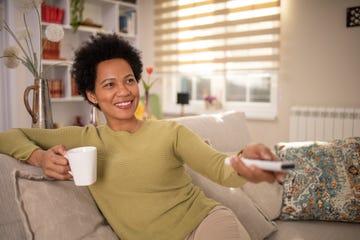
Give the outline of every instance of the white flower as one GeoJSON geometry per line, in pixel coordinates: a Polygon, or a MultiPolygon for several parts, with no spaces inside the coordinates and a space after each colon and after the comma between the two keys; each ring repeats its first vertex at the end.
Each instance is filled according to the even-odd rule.
{"type": "Polygon", "coordinates": [[[20,62],[17,58],[13,57],[9,57],[4,60],[4,65],[9,68],[17,68],[19,66],[20,62]]]}
{"type": "Polygon", "coordinates": [[[18,56],[19,54],[19,49],[15,46],[10,46],[6,48],[5,49],[3,53],[4,58],[5,57],[9,57],[18,56]]]}
{"type": "Polygon", "coordinates": [[[9,68],[16,68],[20,63],[20,61],[18,57],[19,53],[19,49],[18,48],[14,46],[9,46],[11,47],[8,47],[4,50],[3,55],[2,57],[5,58],[4,65],[9,68]]]}
{"type": "Polygon", "coordinates": [[[62,27],[58,25],[54,24],[51,24],[47,26],[45,30],[45,35],[48,40],[52,42],[59,42],[64,36],[64,31],[62,27]]]}
{"type": "MultiPolygon", "coordinates": [[[[40,0],[14,0],[15,7],[19,10],[23,10],[21,14],[23,19],[23,22],[25,27],[25,31],[21,31],[19,34],[12,30],[8,24],[4,19],[1,23],[3,28],[10,36],[16,43],[22,54],[14,55],[15,54],[1,56],[4,60],[5,65],[10,68],[16,67],[20,62],[30,71],[35,78],[41,76],[42,72],[41,58],[41,54],[37,53],[34,47],[33,42],[33,37],[30,31],[28,24],[27,13],[30,13],[30,11],[34,11],[37,24],[39,28],[39,35],[42,39],[40,14],[38,8],[42,1],[40,0]]],[[[30,19],[34,22],[34,16],[30,19]]],[[[41,50],[41,41],[39,41],[40,48],[41,50]]]]}

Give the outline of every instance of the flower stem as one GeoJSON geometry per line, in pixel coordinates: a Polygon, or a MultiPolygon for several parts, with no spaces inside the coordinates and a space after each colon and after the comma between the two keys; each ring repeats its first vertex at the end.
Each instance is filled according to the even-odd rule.
{"type": "Polygon", "coordinates": [[[42,31],[41,24],[40,15],[39,11],[37,7],[35,7],[36,12],[37,16],[38,23],[39,29],[39,37],[40,35],[39,44],[40,53],[39,56],[39,73],[41,76],[42,72],[42,55],[43,51],[42,42],[42,31]]]}
{"type": "Polygon", "coordinates": [[[10,28],[6,21],[4,21],[3,24],[4,29],[6,30],[15,41],[17,43],[24,55],[24,62],[25,60],[28,64],[26,66],[32,74],[36,77],[38,77],[38,74],[32,63],[31,58],[26,51],[21,43],[18,39],[15,34],[10,28]]]}
{"type": "Polygon", "coordinates": [[[25,41],[27,46],[28,54],[31,59],[30,59],[34,64],[34,68],[37,69],[35,56],[34,55],[34,50],[31,36],[29,30],[28,25],[26,19],[25,13],[23,13],[23,21],[25,26],[27,37],[26,36],[25,41]]]}

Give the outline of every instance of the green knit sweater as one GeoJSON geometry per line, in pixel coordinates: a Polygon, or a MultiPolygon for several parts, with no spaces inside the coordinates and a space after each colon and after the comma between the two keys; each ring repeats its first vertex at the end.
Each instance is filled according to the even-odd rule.
{"type": "Polygon", "coordinates": [[[47,149],[58,144],[64,144],[67,149],[81,146],[92,145],[97,147],[98,153],[98,173],[97,182],[89,187],[92,194],[101,211],[120,238],[124,240],[134,240],[155,239],[160,240],[177,239],[181,240],[198,225],[211,209],[219,203],[207,198],[199,188],[193,185],[190,178],[184,170],[184,164],[214,181],[225,186],[235,187],[243,185],[245,180],[237,175],[231,167],[224,165],[224,159],[226,155],[215,150],[187,128],[173,121],[146,121],[138,131],[132,134],[124,131],[116,132],[112,130],[106,125],[95,127],[91,125],[84,127],[66,127],[54,130],[44,129],[14,129],[0,134],[0,152],[11,155],[19,160],[26,160],[35,149],[40,148],[47,149]]]}

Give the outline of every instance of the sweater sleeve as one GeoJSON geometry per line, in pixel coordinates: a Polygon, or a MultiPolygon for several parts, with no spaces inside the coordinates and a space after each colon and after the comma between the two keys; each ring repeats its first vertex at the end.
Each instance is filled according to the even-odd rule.
{"type": "Polygon", "coordinates": [[[182,125],[179,125],[176,138],[175,145],[175,153],[179,156],[181,160],[191,168],[197,172],[215,182],[224,186],[233,187],[237,187],[241,186],[247,182],[243,177],[239,176],[236,172],[232,167],[225,164],[224,161],[227,155],[216,150],[203,141],[200,137],[189,129],[182,125]]]}
{"type": "Polygon", "coordinates": [[[11,156],[19,160],[26,161],[30,156],[33,151],[39,148],[46,150],[56,145],[63,144],[67,148],[77,147],[82,145],[82,140],[85,133],[89,131],[88,127],[73,127],[67,127],[56,129],[23,128],[18,128],[9,130],[0,134],[0,152],[11,156]]]}

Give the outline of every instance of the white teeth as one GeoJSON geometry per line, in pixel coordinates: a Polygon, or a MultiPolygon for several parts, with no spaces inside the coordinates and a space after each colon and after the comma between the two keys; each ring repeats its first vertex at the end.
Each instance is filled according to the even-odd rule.
{"type": "Polygon", "coordinates": [[[123,102],[115,104],[117,106],[125,106],[131,103],[130,101],[126,102],[123,102]]]}

